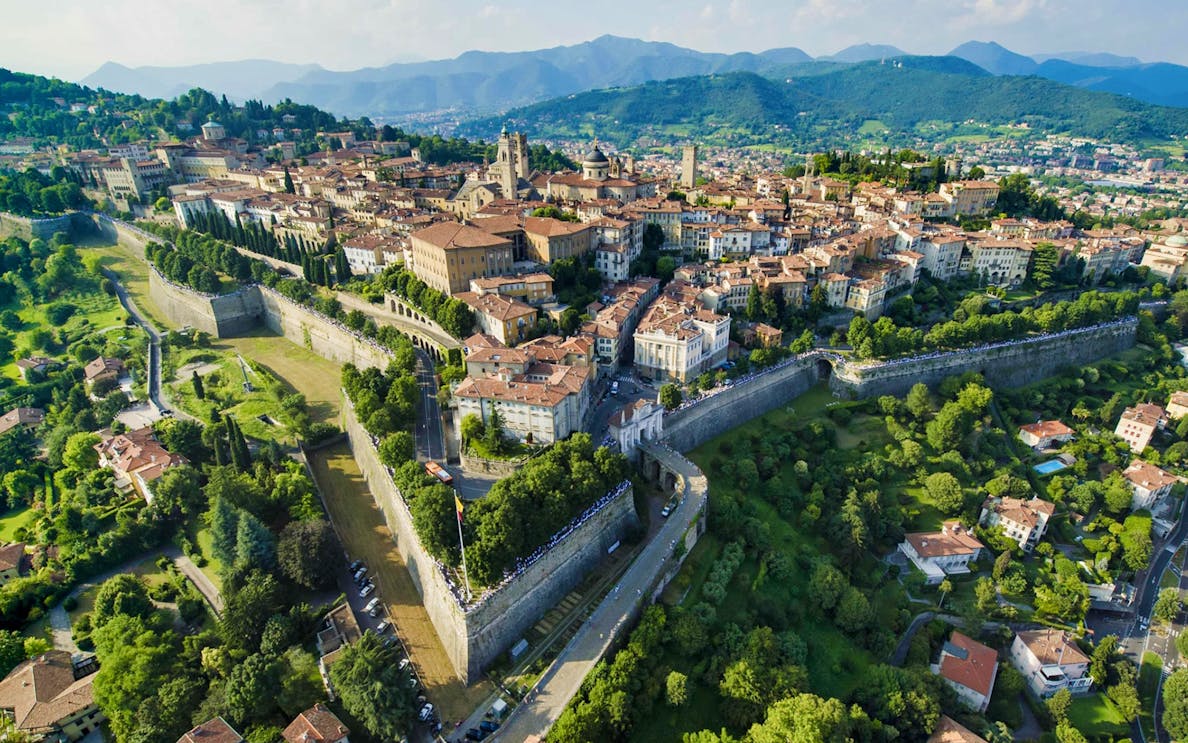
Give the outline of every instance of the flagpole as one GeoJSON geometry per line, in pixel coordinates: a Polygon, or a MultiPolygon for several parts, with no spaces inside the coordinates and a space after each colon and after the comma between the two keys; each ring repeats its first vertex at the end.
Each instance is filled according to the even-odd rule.
{"type": "Polygon", "coordinates": [[[466,565],[465,552],[462,529],[462,521],[463,505],[461,500],[458,495],[456,488],[454,492],[456,504],[457,521],[459,541],[462,561],[463,577],[467,593],[467,602],[469,603],[472,597],[471,592],[466,565]]]}

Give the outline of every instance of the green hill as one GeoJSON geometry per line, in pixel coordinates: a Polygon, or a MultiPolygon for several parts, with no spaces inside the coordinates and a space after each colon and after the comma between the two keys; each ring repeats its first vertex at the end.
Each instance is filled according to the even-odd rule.
{"type": "Polygon", "coordinates": [[[884,62],[868,62],[825,71],[809,66],[790,66],[780,79],[742,72],[652,82],[639,86],[591,91],[516,109],[501,117],[474,121],[462,128],[459,133],[487,135],[505,124],[535,136],[578,137],[595,135],[622,145],[653,141],[664,142],[696,138],[721,144],[776,143],[835,146],[855,139],[864,121],[881,121],[889,130],[887,144],[906,143],[920,136],[946,136],[958,130],[1024,124],[1037,133],[1059,132],[1129,143],[1188,133],[1188,109],[1154,106],[1119,95],[1085,90],[1038,77],[994,76],[974,64],[954,57],[904,57],[884,62]]]}

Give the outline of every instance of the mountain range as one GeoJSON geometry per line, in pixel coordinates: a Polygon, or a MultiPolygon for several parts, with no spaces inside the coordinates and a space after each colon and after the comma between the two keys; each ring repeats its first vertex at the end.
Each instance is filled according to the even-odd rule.
{"type": "Polygon", "coordinates": [[[687,140],[691,136],[710,143],[740,145],[775,142],[835,146],[844,142],[862,142],[868,133],[889,143],[909,144],[916,136],[933,137],[992,133],[985,127],[1025,126],[1036,132],[1059,132],[1129,142],[1168,138],[1188,130],[1188,109],[1157,106],[1117,94],[1083,89],[1034,76],[995,76],[976,64],[956,57],[905,57],[846,65],[815,74],[777,78],[742,72],[655,81],[636,86],[598,90],[556,98],[462,125],[456,133],[487,138],[504,125],[534,136],[579,139],[596,135],[622,146],[687,140]]]}
{"type": "MultiPolygon", "coordinates": [[[[794,47],[730,54],[700,52],[671,44],[605,35],[580,44],[523,52],[466,52],[453,59],[395,64],[349,71],[332,71],[320,67],[255,60],[177,67],[127,67],[109,62],[81,81],[84,85],[154,97],[171,97],[197,86],[240,100],[254,98],[269,102],[287,98],[327,109],[339,115],[389,117],[453,109],[463,116],[494,112],[552,98],[600,88],[630,86],[658,80],[734,72],[749,72],[776,78],[815,75],[834,71],[839,66],[908,56],[904,51],[889,45],[859,44],[817,59],[794,47]]],[[[996,75],[1033,75],[1088,89],[1116,93],[1163,105],[1188,105],[1188,67],[1164,63],[1144,64],[1135,59],[1100,53],[1078,52],[1032,58],[1012,52],[993,42],[967,42],[949,54],[969,61],[996,75]]]]}

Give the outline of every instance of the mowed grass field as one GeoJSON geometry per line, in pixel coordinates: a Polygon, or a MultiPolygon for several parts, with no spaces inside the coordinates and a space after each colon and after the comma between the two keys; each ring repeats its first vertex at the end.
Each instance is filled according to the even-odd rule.
{"type": "Polygon", "coordinates": [[[84,253],[94,253],[100,255],[102,266],[118,275],[121,283],[141,313],[160,330],[167,330],[170,326],[163,321],[165,316],[149,296],[149,275],[147,266],[138,246],[125,243],[114,244],[104,240],[81,240],[78,244],[84,253]]]}
{"type": "Polygon", "coordinates": [[[336,530],[351,559],[363,559],[376,579],[378,594],[385,604],[399,635],[409,651],[411,659],[432,702],[440,708],[442,721],[463,719],[493,692],[494,686],[487,680],[466,688],[455,674],[442,644],[428,616],[388,527],[365,482],[347,445],[341,444],[313,454],[310,461],[336,530]]]}
{"type": "Polygon", "coordinates": [[[261,365],[306,398],[309,413],[312,421],[337,424],[341,408],[341,366],[264,328],[257,328],[250,334],[242,337],[218,339],[212,344],[212,350],[237,353],[261,365]]]}

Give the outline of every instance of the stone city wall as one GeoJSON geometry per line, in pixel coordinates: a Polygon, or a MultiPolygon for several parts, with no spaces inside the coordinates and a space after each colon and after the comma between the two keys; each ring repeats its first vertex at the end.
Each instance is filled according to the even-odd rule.
{"type": "Polygon", "coordinates": [[[695,401],[665,415],[664,424],[664,437],[676,451],[689,451],[703,442],[782,406],[812,388],[821,379],[817,355],[811,354],[790,361],[776,368],[734,384],[708,397],[695,401]]]}
{"type": "Polygon", "coordinates": [[[932,387],[948,377],[971,371],[981,373],[992,387],[1016,387],[1038,382],[1065,367],[1089,363],[1134,347],[1139,320],[1131,316],[1118,321],[1037,337],[999,343],[983,347],[911,357],[886,362],[854,363],[826,351],[813,351],[665,414],[665,437],[677,451],[689,451],[711,438],[788,403],[827,376],[835,395],[851,399],[904,394],[919,381],[932,387]]]}
{"type": "Polygon", "coordinates": [[[917,381],[933,386],[948,377],[972,371],[982,374],[991,387],[1019,387],[1034,383],[1055,374],[1064,367],[1086,364],[1133,347],[1136,342],[1138,319],[1131,318],[1039,337],[999,343],[979,348],[942,353],[866,365],[846,363],[835,366],[830,388],[840,395],[855,398],[905,394],[917,381]]]}
{"type": "Polygon", "coordinates": [[[36,238],[48,240],[57,232],[65,232],[70,233],[80,226],[76,223],[74,214],[66,214],[58,217],[39,219],[28,218],[6,213],[0,213],[0,239],[5,239],[9,237],[16,237],[26,241],[36,238]]]}
{"type": "Polygon", "coordinates": [[[469,684],[481,678],[482,670],[517,641],[549,610],[574,588],[589,571],[606,556],[606,549],[622,538],[628,527],[638,522],[630,487],[576,528],[528,568],[501,587],[478,599],[474,605],[463,608],[433,558],[422,549],[414,529],[411,514],[388,472],[380,461],[371,437],[359,423],[349,402],[344,402],[343,423],[358,465],[390,528],[425,607],[457,675],[469,684]]]}
{"type": "Polygon", "coordinates": [[[259,285],[252,287],[260,298],[263,324],[292,342],[338,363],[352,363],[361,368],[376,367],[385,370],[392,358],[391,353],[374,341],[348,328],[335,320],[291,300],[268,287],[259,285]]]}

